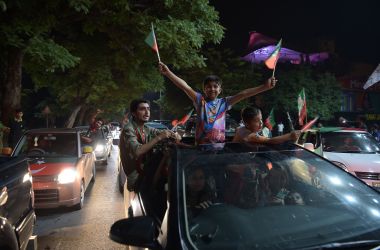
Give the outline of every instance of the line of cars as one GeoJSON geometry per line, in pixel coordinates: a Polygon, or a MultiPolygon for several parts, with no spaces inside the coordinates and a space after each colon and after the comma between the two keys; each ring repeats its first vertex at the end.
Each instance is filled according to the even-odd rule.
{"type": "Polygon", "coordinates": [[[91,183],[95,182],[96,174],[95,163],[106,163],[111,151],[112,139],[107,128],[103,127],[99,129],[96,139],[93,143],[89,144],[82,139],[88,132],[89,127],[78,127],[73,129],[58,128],[36,129],[28,130],[20,139],[14,149],[8,148],[3,148],[3,154],[0,159],[0,249],[29,249],[32,245],[29,239],[35,240],[32,236],[34,226],[36,219],[34,209],[68,207],[78,210],[84,206],[85,192],[91,183]]]}

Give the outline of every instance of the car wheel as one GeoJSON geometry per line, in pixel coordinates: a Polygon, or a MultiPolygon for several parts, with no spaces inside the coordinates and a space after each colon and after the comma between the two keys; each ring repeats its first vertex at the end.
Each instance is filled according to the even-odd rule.
{"type": "Polygon", "coordinates": [[[94,163],[92,173],[93,175],[91,181],[93,184],[95,182],[96,172],[96,167],[94,163]]]}
{"type": "Polygon", "coordinates": [[[83,208],[84,203],[85,189],[84,181],[82,180],[80,188],[80,202],[74,206],[75,211],[76,210],[81,210],[79,209],[83,208]]]}
{"type": "Polygon", "coordinates": [[[119,191],[122,195],[124,191],[124,184],[122,182],[120,172],[122,170],[119,170],[118,175],[118,185],[119,191]]]}

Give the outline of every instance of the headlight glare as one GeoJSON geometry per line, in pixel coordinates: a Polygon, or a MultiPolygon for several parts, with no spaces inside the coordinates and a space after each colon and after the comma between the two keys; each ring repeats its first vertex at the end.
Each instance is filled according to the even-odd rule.
{"type": "Polygon", "coordinates": [[[58,176],[58,183],[63,184],[71,183],[75,181],[77,174],[76,170],[72,168],[68,168],[63,170],[62,170],[60,174],[58,176]]]}
{"type": "Polygon", "coordinates": [[[96,152],[100,152],[104,151],[104,147],[105,149],[104,145],[100,144],[98,144],[95,149],[96,152]]]}

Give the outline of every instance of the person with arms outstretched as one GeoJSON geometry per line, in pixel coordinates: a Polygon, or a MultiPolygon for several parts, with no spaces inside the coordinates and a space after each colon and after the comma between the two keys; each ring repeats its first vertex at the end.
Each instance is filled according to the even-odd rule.
{"type": "Polygon", "coordinates": [[[160,62],[159,65],[160,72],[167,77],[179,88],[184,91],[191,100],[192,101],[197,113],[197,119],[195,139],[197,144],[217,143],[221,143],[225,141],[225,114],[232,106],[240,101],[273,88],[277,81],[274,77],[269,78],[264,84],[257,87],[246,89],[233,96],[222,98],[218,98],[218,97],[222,90],[222,82],[220,78],[214,75],[207,76],[204,81],[203,84],[204,95],[193,90],[185,81],[174,74],[164,63],[160,62]]]}

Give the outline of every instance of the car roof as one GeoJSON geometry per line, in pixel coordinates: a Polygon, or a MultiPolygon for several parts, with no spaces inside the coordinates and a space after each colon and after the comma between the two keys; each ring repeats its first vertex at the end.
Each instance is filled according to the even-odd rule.
{"type": "Polygon", "coordinates": [[[323,127],[321,128],[315,128],[307,130],[308,131],[318,131],[322,133],[331,132],[368,132],[364,129],[357,128],[339,127],[323,127]]]}
{"type": "Polygon", "coordinates": [[[190,147],[183,148],[179,146],[176,146],[180,152],[193,152],[215,153],[219,154],[228,153],[245,153],[253,152],[251,153],[264,152],[276,151],[293,150],[303,150],[303,148],[293,143],[286,143],[275,145],[268,145],[251,143],[247,143],[225,142],[227,143],[222,143],[206,144],[190,147]]]}
{"type": "Polygon", "coordinates": [[[26,133],[74,133],[78,132],[78,129],[74,128],[41,128],[37,129],[32,129],[27,131],[26,133]]]}

